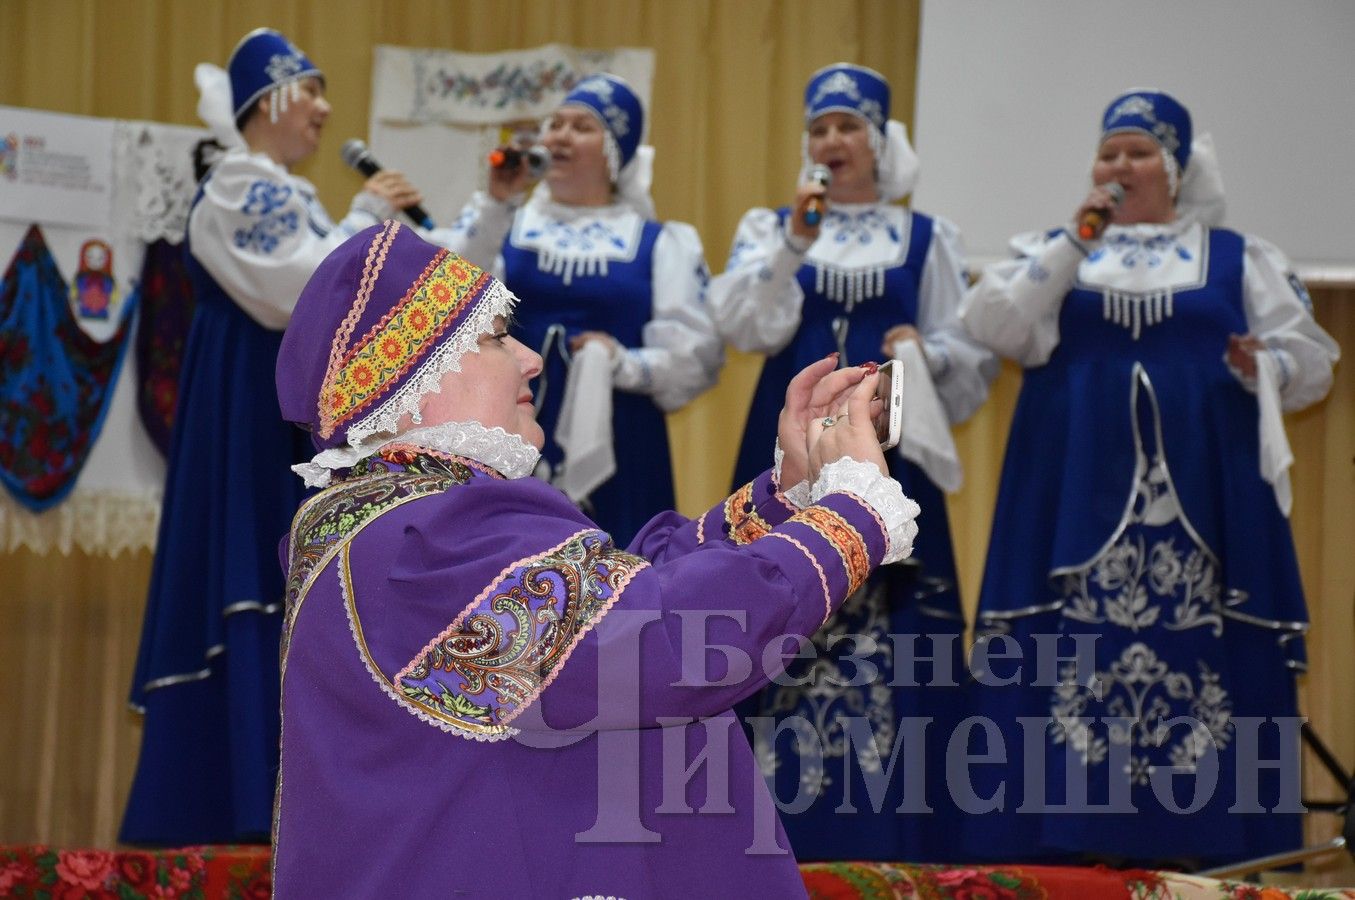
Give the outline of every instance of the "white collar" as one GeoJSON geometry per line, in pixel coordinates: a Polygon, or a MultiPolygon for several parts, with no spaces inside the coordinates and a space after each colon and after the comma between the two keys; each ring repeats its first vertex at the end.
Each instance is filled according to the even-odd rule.
{"type": "Polygon", "coordinates": [[[415,427],[395,434],[373,435],[356,445],[333,448],[317,454],[310,462],[293,466],[292,470],[302,477],[309,487],[324,487],[329,484],[333,471],[352,467],[359,461],[394,443],[409,444],[467,458],[488,466],[509,479],[525,478],[534,471],[541,452],[517,435],[497,426],[490,428],[474,421],[467,421],[415,427]]]}

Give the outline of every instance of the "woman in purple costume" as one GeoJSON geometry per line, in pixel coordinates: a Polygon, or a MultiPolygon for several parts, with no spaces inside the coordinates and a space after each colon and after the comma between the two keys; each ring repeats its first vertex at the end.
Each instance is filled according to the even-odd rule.
{"type": "Polygon", "coordinates": [[[301,506],[289,540],[283,671],[283,749],[275,825],[277,896],[418,896],[457,892],[486,897],[802,896],[804,890],[766,788],[730,707],[779,672],[795,638],[810,635],[877,565],[910,553],[918,508],[887,475],[871,423],[875,376],[821,359],[792,381],[780,421],[778,465],[696,520],[663,512],[622,551],[559,491],[531,476],[543,441],[528,386],[542,360],[506,331],[516,298],[490,274],[393,222],[351,238],[322,264],[301,295],[278,361],[277,391],[284,417],[308,428],[320,453],[297,470],[322,491],[301,506]],[[780,485],[796,485],[811,498],[800,508],[780,485]]]}

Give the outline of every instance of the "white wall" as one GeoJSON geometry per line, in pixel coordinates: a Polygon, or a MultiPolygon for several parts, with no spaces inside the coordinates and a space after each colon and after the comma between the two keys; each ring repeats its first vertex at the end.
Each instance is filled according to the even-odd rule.
{"type": "Polygon", "coordinates": [[[1196,132],[1213,133],[1228,194],[1227,226],[1267,238],[1289,253],[1302,277],[1315,281],[1355,281],[1355,1],[1329,0],[924,0],[914,132],[923,170],[913,205],[958,222],[973,263],[1006,256],[1009,235],[1066,223],[1085,192],[1101,114],[1110,100],[1130,87],[1155,87],[1175,95],[1191,112],[1196,132]]]}

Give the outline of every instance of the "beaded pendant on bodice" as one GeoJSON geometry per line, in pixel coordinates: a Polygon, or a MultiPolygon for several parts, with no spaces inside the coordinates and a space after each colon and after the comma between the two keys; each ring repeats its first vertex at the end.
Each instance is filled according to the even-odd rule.
{"type": "Polygon", "coordinates": [[[1206,230],[1197,224],[1182,228],[1177,226],[1139,225],[1108,229],[1102,244],[1079,265],[1075,287],[1102,294],[1104,318],[1131,331],[1133,339],[1138,340],[1144,329],[1161,323],[1172,316],[1175,294],[1203,286],[1208,272],[1208,245],[1206,230]]]}
{"type": "Polygon", "coordinates": [[[536,252],[538,269],[560,277],[565,285],[569,285],[575,276],[608,276],[608,263],[626,263],[634,260],[641,241],[645,220],[635,211],[621,205],[577,210],[550,203],[535,203],[526,205],[516,216],[509,240],[514,247],[536,252]]]}

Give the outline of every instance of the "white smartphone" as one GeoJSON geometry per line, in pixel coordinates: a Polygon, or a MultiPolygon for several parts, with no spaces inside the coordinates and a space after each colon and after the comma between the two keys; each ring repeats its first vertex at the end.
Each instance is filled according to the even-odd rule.
{"type": "Polygon", "coordinates": [[[885,406],[874,422],[878,440],[882,450],[888,450],[898,446],[901,436],[902,402],[902,372],[896,362],[892,360],[881,365],[878,371],[880,376],[876,389],[876,398],[882,400],[885,406]]]}

